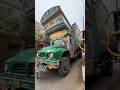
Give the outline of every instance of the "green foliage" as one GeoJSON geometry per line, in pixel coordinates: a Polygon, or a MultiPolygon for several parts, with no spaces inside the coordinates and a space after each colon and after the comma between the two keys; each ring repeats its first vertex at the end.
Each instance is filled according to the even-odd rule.
{"type": "Polygon", "coordinates": [[[40,41],[43,40],[43,33],[41,32],[36,32],[35,35],[35,39],[36,41],[40,41]]]}

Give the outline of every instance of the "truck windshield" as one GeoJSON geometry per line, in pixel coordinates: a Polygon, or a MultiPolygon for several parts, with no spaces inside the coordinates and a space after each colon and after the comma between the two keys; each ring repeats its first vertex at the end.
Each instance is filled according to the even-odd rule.
{"type": "Polygon", "coordinates": [[[56,40],[54,41],[54,45],[64,45],[64,41],[61,39],[56,40]]]}

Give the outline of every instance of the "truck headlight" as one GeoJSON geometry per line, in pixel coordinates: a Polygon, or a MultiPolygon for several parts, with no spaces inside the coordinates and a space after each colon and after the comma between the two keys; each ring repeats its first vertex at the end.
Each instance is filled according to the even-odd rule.
{"type": "Polygon", "coordinates": [[[48,58],[52,58],[53,57],[53,53],[48,53],[47,56],[48,58]]]}
{"type": "Polygon", "coordinates": [[[4,69],[6,71],[8,71],[8,64],[5,64],[4,69]]]}

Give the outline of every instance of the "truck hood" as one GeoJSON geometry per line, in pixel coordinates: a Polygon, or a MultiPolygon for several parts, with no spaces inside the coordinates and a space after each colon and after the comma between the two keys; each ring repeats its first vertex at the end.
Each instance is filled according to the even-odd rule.
{"type": "Polygon", "coordinates": [[[40,50],[40,52],[47,52],[47,53],[51,52],[55,52],[60,49],[65,48],[65,46],[61,45],[54,45],[46,47],[45,47],[40,50]]]}
{"type": "Polygon", "coordinates": [[[35,49],[33,48],[31,49],[30,49],[17,53],[16,56],[11,58],[6,61],[6,63],[20,62],[26,62],[24,63],[29,62],[34,62],[34,58],[36,54],[35,49]]]}

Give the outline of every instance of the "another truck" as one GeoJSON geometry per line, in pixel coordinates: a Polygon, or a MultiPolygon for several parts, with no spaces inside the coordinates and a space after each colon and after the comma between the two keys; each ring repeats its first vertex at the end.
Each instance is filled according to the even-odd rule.
{"type": "MultiPolygon", "coordinates": [[[[35,58],[34,60],[36,53],[35,48],[33,48],[35,44],[34,45],[34,40],[35,40],[33,36],[35,26],[34,28],[34,8],[27,10],[25,14],[24,27],[23,32],[20,34],[23,34],[18,37],[20,39],[12,38],[13,39],[19,40],[15,42],[10,42],[9,40],[10,44],[8,50],[10,49],[10,51],[8,52],[6,52],[6,58],[8,54],[10,54],[10,56],[11,58],[7,59],[9,60],[5,60],[4,67],[4,72],[2,73],[0,73],[0,90],[34,90],[35,88],[35,81],[34,77],[35,78],[34,74],[35,70],[34,71],[35,67],[34,69],[35,63],[35,58]],[[14,56],[9,53],[11,53],[14,53],[15,51],[15,48],[17,48],[17,50],[16,52],[19,52],[14,54],[16,55],[14,56]],[[16,42],[17,44],[17,45],[19,44],[19,46],[13,47],[11,47],[16,45],[16,42]],[[17,43],[18,42],[22,42],[20,41],[24,42],[22,44],[17,43]]],[[[16,37],[19,35],[15,35],[16,37]]],[[[8,35],[7,38],[9,38],[8,35]]],[[[2,39],[4,40],[3,37],[2,39]]],[[[6,40],[5,42],[7,42],[6,40]]]]}
{"type": "Polygon", "coordinates": [[[82,53],[82,52],[79,46],[79,40],[77,34],[76,35],[75,31],[68,21],[61,9],[60,6],[55,6],[46,11],[41,19],[41,22],[44,27],[46,31],[45,32],[46,40],[47,44],[46,47],[43,48],[37,52],[37,55],[35,59],[36,67],[36,72],[37,76],[40,72],[46,72],[50,69],[58,69],[58,73],[62,76],[64,76],[68,74],[70,70],[70,60],[77,57],[81,57],[82,53]]]}
{"type": "Polygon", "coordinates": [[[90,76],[94,74],[98,71],[100,70],[101,71],[103,75],[107,76],[111,76],[113,72],[113,58],[114,56],[109,52],[108,48],[114,52],[116,52],[118,50],[117,43],[117,39],[116,37],[108,38],[113,34],[109,32],[114,32],[116,31],[115,26],[114,13],[113,16],[109,10],[111,8],[106,6],[111,4],[109,3],[115,0],[112,0],[93,0],[86,0],[86,11],[85,9],[86,16],[85,20],[86,18],[85,37],[86,48],[85,59],[85,75],[86,77],[90,76]],[[108,42],[109,40],[109,44],[108,42]],[[107,44],[107,48],[106,46],[107,44]],[[106,2],[103,2],[104,1],[106,2]]]}
{"type": "Polygon", "coordinates": [[[4,72],[1,74],[0,75],[0,90],[17,90],[15,89],[24,90],[34,90],[34,79],[35,81],[34,72],[35,71],[34,68],[35,64],[34,60],[36,53],[34,48],[30,48],[32,49],[28,49],[24,51],[17,53],[16,56],[11,58],[6,61],[4,68],[4,72]]]}

